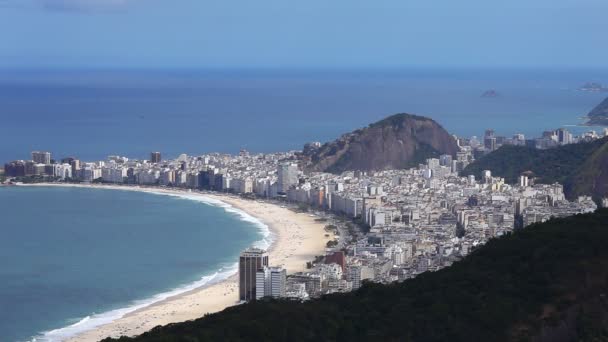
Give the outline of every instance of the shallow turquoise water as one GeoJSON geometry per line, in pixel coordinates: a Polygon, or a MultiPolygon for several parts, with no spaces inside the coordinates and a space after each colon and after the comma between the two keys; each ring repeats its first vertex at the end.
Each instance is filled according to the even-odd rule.
{"type": "MultiPolygon", "coordinates": [[[[262,232],[254,223],[245,221],[235,212],[228,212],[223,208],[191,200],[168,196],[126,191],[71,188],[0,188],[0,341],[28,340],[33,336],[79,322],[78,329],[83,329],[95,322],[106,320],[120,313],[108,311],[153,301],[153,296],[185,285],[204,282],[201,278],[215,274],[218,270],[229,271],[237,261],[239,252],[262,238],[262,232]]],[[[71,333],[60,329],[45,337],[56,338],[71,333]]]]}

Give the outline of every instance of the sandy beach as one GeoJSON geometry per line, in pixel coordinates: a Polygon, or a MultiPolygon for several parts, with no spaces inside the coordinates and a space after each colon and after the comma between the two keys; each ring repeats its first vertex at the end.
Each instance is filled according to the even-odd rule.
{"type": "MultiPolygon", "coordinates": [[[[313,260],[315,256],[323,254],[327,241],[333,240],[333,236],[326,236],[323,223],[316,222],[314,216],[303,213],[296,213],[291,210],[275,204],[242,199],[234,196],[219,194],[205,194],[194,192],[156,188],[96,185],[44,184],[44,186],[98,187],[106,189],[113,189],[194,196],[202,196],[223,202],[260,220],[270,228],[274,235],[274,240],[269,250],[269,261],[271,265],[281,265],[287,269],[288,274],[306,270],[306,262],[313,260]]],[[[67,341],[96,341],[108,337],[135,336],[147,331],[156,326],[196,319],[208,313],[218,312],[238,303],[238,290],[237,275],[233,275],[225,280],[211,285],[204,286],[182,294],[169,298],[127,314],[119,319],[72,337],[67,341]]]]}

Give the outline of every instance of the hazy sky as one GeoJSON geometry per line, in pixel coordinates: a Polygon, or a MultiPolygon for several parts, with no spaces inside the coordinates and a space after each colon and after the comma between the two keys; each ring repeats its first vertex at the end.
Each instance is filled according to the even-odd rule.
{"type": "Polygon", "coordinates": [[[307,67],[329,67],[492,66],[597,67],[608,68],[608,27],[606,23],[608,0],[297,0],[0,0],[0,68],[35,67],[307,67]]]}

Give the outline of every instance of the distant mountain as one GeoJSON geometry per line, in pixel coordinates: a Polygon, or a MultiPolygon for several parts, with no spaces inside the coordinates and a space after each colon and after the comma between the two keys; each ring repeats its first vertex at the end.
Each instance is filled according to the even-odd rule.
{"type": "Polygon", "coordinates": [[[608,98],[606,98],[587,115],[589,119],[587,124],[594,125],[608,125],[608,98]]]}
{"type": "Polygon", "coordinates": [[[408,168],[414,166],[428,158],[446,154],[455,155],[458,149],[455,139],[442,127],[430,118],[408,114],[396,114],[366,127],[344,135],[332,142],[326,143],[319,148],[305,152],[302,157],[306,169],[313,171],[319,171],[337,173],[350,170],[360,170],[364,171],[408,168]]]}
{"type": "Polygon", "coordinates": [[[490,170],[494,176],[504,177],[507,183],[516,183],[519,176],[523,173],[527,173],[536,178],[536,182],[549,184],[557,182],[564,184],[565,193],[568,198],[572,199],[580,195],[591,195],[597,198],[608,196],[608,137],[591,142],[566,145],[551,149],[543,150],[527,147],[506,145],[468,165],[463,172],[463,175],[474,175],[479,178],[483,170],[490,170]]]}
{"type": "Polygon", "coordinates": [[[533,225],[489,242],[475,250],[463,260],[436,272],[428,272],[402,283],[382,284],[366,284],[356,292],[329,295],[302,303],[289,301],[263,300],[229,308],[221,312],[188,322],[159,327],[136,338],[120,338],[120,342],[235,341],[451,341],[538,341],[607,341],[608,335],[608,210],[604,209],[594,213],[553,220],[533,225]]]}

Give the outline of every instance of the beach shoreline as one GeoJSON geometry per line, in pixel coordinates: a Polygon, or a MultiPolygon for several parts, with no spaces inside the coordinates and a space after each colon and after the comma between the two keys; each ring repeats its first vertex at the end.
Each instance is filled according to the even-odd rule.
{"type": "MultiPolygon", "coordinates": [[[[261,201],[243,199],[232,195],[217,193],[205,193],[180,189],[169,189],[157,187],[148,187],[108,185],[42,183],[19,186],[73,187],[77,188],[137,191],[160,195],[167,195],[199,201],[207,204],[220,206],[229,212],[236,212],[245,221],[257,220],[265,225],[271,234],[259,242],[255,246],[266,248],[269,254],[269,263],[274,266],[283,266],[289,274],[306,270],[306,263],[313,260],[315,256],[324,254],[326,243],[335,238],[324,230],[324,223],[315,221],[315,216],[305,213],[297,213],[283,206],[261,201]]],[[[56,336],[65,341],[98,341],[107,337],[134,336],[141,334],[159,325],[188,321],[221,311],[226,308],[238,304],[238,275],[236,267],[225,278],[209,282],[200,286],[134,309],[123,314],[118,318],[85,331],[78,330],[78,324],[45,333],[47,340],[56,336]],[[72,335],[66,339],[60,336],[72,335]]]]}

